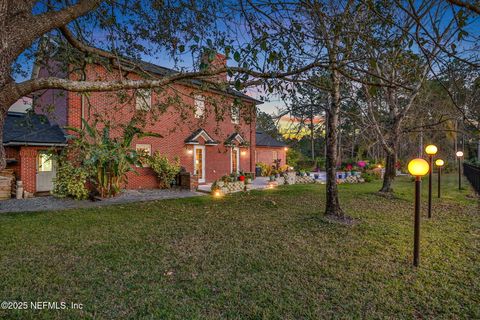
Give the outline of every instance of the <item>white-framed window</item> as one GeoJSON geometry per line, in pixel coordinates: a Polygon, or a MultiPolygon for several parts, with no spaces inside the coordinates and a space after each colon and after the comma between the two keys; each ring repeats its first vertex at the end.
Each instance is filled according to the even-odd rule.
{"type": "Polygon", "coordinates": [[[37,160],[38,162],[37,167],[38,165],[38,172],[49,172],[53,171],[53,164],[52,155],[47,151],[39,151],[38,154],[37,160]]]}
{"type": "MultiPolygon", "coordinates": [[[[150,144],[136,144],[135,148],[138,154],[139,153],[141,152],[145,155],[151,156],[152,153],[151,146],[150,144]]],[[[142,162],[143,167],[149,167],[148,164],[142,162]]]]}
{"type": "Polygon", "coordinates": [[[148,110],[151,108],[152,102],[152,93],[151,89],[138,89],[136,93],[136,110],[148,110]]]}
{"type": "Polygon", "coordinates": [[[201,95],[195,95],[194,98],[195,117],[196,118],[200,118],[204,116],[205,110],[205,98],[201,95]]]}
{"type": "Polygon", "coordinates": [[[240,118],[240,109],[238,105],[232,105],[231,108],[231,119],[232,123],[237,124],[239,124],[240,118]]]}

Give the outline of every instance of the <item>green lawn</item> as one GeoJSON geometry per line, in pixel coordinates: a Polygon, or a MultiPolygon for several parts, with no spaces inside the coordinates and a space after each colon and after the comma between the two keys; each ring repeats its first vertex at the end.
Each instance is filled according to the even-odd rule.
{"type": "Polygon", "coordinates": [[[471,195],[471,191],[457,192],[455,176],[450,176],[444,190],[445,198],[439,201],[435,198],[433,219],[422,221],[421,250],[421,266],[416,270],[411,267],[413,225],[413,184],[406,176],[396,182],[397,198],[389,199],[376,195],[380,183],[340,186],[342,204],[348,214],[360,221],[357,225],[348,227],[322,220],[325,187],[320,185],[291,186],[247,194],[236,194],[219,200],[205,197],[56,212],[0,215],[0,301],[61,301],[83,303],[83,310],[42,311],[0,310],[0,318],[90,318],[115,319],[126,318],[181,319],[216,318],[259,319],[379,318],[480,318],[480,204],[471,195]]]}

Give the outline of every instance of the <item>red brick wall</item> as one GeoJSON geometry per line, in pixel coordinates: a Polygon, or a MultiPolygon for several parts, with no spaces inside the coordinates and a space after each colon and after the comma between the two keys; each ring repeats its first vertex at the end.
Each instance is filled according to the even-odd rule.
{"type": "Polygon", "coordinates": [[[36,193],[36,158],[38,150],[46,150],[49,148],[43,147],[45,148],[37,147],[21,147],[20,152],[20,174],[18,178],[23,181],[24,190],[32,193],[36,193]]]}
{"type": "MultiPolygon", "coordinates": [[[[136,140],[132,144],[133,149],[137,144],[150,144],[152,153],[158,151],[172,158],[179,157],[181,165],[189,172],[193,172],[193,154],[188,154],[188,149],[193,147],[185,145],[184,140],[193,132],[202,127],[211,137],[220,143],[216,146],[206,146],[205,167],[207,182],[211,182],[230,172],[230,148],[225,147],[223,143],[232,133],[239,132],[252,147],[240,149],[246,153],[240,156],[240,170],[253,172],[255,165],[254,155],[255,145],[255,112],[253,104],[245,102],[241,107],[242,117],[238,125],[232,123],[230,116],[230,106],[233,101],[232,97],[208,92],[202,92],[197,89],[183,85],[175,84],[170,88],[160,92],[152,94],[152,111],[145,115],[146,131],[162,134],[163,138],[148,137],[136,140]],[[203,119],[194,118],[194,101],[193,96],[199,93],[206,97],[206,111],[203,119]]],[[[133,117],[142,117],[142,112],[136,111],[135,107],[134,90],[126,90],[121,98],[118,93],[102,92],[91,93],[83,107],[83,114],[91,124],[96,118],[115,124],[125,124],[133,117]]],[[[141,188],[153,188],[157,186],[156,178],[152,170],[145,168],[135,168],[138,174],[128,173],[128,188],[134,189],[141,188]]],[[[69,108],[67,117],[69,126],[81,127],[82,106],[81,95],[74,93],[68,93],[69,108]]],[[[116,79],[115,74],[109,73],[103,68],[96,68],[90,67],[87,71],[88,79],[105,80],[116,79]]],[[[135,74],[129,78],[139,78],[135,74]]],[[[120,134],[120,130],[113,133],[120,134]]]]}
{"type": "Polygon", "coordinates": [[[274,157],[273,151],[277,151],[278,155],[278,159],[282,159],[281,160],[280,164],[281,166],[286,164],[286,152],[284,148],[282,147],[262,147],[258,146],[257,145],[256,150],[257,155],[256,160],[257,163],[260,162],[268,164],[273,165],[274,157]]]}

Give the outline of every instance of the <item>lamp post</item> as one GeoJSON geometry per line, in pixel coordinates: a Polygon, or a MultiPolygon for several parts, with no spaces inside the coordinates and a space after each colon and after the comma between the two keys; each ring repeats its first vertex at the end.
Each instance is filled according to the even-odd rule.
{"type": "Polygon", "coordinates": [[[421,181],[421,177],[425,175],[429,172],[430,168],[428,162],[421,158],[417,158],[410,161],[408,165],[408,170],[411,175],[415,176],[415,203],[414,226],[414,237],[413,264],[416,268],[419,264],[420,228],[420,201],[421,181]]]}
{"type": "Polygon", "coordinates": [[[428,203],[428,218],[431,218],[432,195],[432,187],[433,167],[433,156],[437,153],[438,149],[435,145],[430,145],[426,146],[425,151],[429,158],[429,168],[430,166],[429,175],[429,184],[428,203]]]}
{"type": "Polygon", "coordinates": [[[445,163],[444,160],[440,159],[437,159],[435,162],[435,164],[438,168],[438,173],[437,171],[438,177],[438,198],[442,197],[441,196],[441,175],[442,167],[443,167],[445,163]]]}
{"type": "Polygon", "coordinates": [[[464,153],[462,151],[458,151],[456,154],[456,155],[458,159],[458,177],[459,189],[460,191],[462,187],[462,183],[461,164],[461,158],[463,157],[464,153]]]}

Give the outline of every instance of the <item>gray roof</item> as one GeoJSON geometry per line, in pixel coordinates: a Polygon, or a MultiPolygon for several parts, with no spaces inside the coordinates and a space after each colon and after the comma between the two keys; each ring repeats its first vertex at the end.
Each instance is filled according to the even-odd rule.
{"type": "Polygon", "coordinates": [[[269,135],[265,133],[260,131],[256,131],[256,146],[278,147],[283,147],[287,146],[286,144],[277,140],[269,135]]]}
{"type": "Polygon", "coordinates": [[[57,125],[51,125],[47,118],[42,115],[26,113],[12,112],[8,112],[4,126],[3,141],[4,145],[43,145],[47,146],[56,145],[62,145],[66,144],[66,136],[62,129],[57,125]]]}

